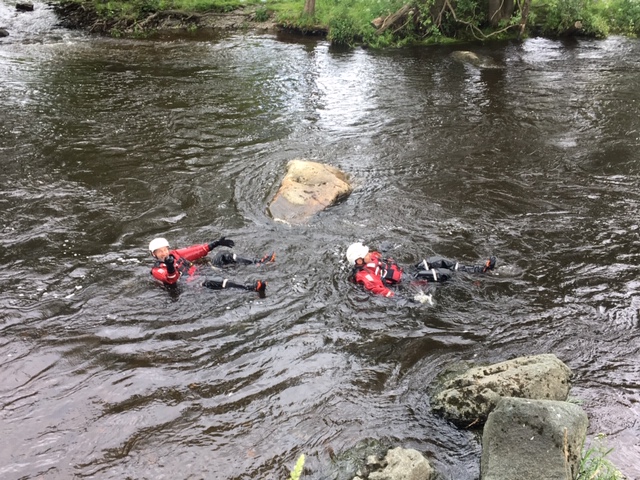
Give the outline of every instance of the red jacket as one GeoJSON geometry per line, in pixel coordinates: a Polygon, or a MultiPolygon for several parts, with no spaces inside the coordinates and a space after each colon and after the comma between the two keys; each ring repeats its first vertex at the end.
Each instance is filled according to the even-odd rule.
{"type": "Polygon", "coordinates": [[[192,276],[196,273],[197,267],[191,262],[207,255],[210,251],[208,244],[203,244],[170,251],[170,254],[174,256],[175,260],[175,273],[169,274],[165,263],[158,260],[150,272],[154,278],[161,281],[166,284],[172,285],[176,283],[182,275],[192,276]]]}
{"type": "Polygon", "coordinates": [[[380,252],[369,252],[372,258],[370,262],[361,267],[357,267],[354,276],[356,283],[362,284],[365,289],[375,294],[390,297],[395,295],[393,291],[388,288],[389,285],[393,285],[400,282],[403,274],[402,269],[394,260],[389,258],[383,260],[380,252]]]}

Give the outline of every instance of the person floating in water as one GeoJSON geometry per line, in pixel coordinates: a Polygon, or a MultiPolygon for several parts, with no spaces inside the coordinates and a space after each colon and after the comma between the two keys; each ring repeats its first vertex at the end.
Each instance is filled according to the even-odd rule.
{"type": "MultiPolygon", "coordinates": [[[[167,286],[175,286],[181,277],[186,276],[190,280],[197,277],[198,267],[192,262],[205,256],[215,248],[219,246],[233,247],[236,243],[232,240],[223,237],[210,243],[194,245],[186,248],[170,250],[168,241],[164,238],[154,238],[149,245],[149,251],[156,261],[151,271],[152,276],[167,286]]],[[[202,285],[208,288],[216,290],[231,288],[257,292],[263,295],[266,289],[267,282],[262,280],[243,284],[232,281],[227,278],[217,277],[203,281],[202,285]]],[[[269,254],[258,260],[239,257],[235,254],[228,251],[221,251],[214,256],[211,263],[217,267],[223,268],[230,265],[239,264],[249,265],[250,264],[260,265],[275,262],[275,253],[269,254]]]]}
{"type": "Polygon", "coordinates": [[[465,266],[453,261],[437,257],[426,259],[413,266],[408,273],[391,258],[383,258],[381,253],[376,251],[370,251],[366,245],[358,242],[350,245],[346,252],[347,261],[353,267],[350,279],[356,283],[361,284],[366,290],[378,295],[392,297],[397,294],[388,287],[400,284],[403,280],[435,282],[441,283],[450,279],[455,272],[486,273],[495,268],[496,258],[492,256],[482,265],[465,266]]]}

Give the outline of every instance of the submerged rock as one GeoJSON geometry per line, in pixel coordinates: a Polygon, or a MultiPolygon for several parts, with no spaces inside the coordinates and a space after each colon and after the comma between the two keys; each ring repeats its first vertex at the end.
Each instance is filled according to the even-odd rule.
{"type": "Polygon", "coordinates": [[[352,189],[345,173],[333,166],[305,160],[292,160],[288,165],[288,170],[282,181],[280,188],[269,206],[269,214],[277,221],[293,224],[299,224],[304,223],[315,214],[334,204],[351,193],[352,189]]]}
{"type": "Polygon", "coordinates": [[[502,68],[494,59],[488,56],[477,54],[473,52],[469,51],[456,51],[451,54],[451,57],[460,62],[470,64],[479,68],[488,69],[493,69],[502,68]]]}
{"type": "Polygon", "coordinates": [[[353,480],[359,478],[367,478],[370,472],[383,467],[380,460],[393,445],[388,439],[381,439],[367,438],[358,442],[355,446],[337,454],[332,451],[329,453],[332,460],[331,465],[331,469],[326,474],[325,478],[331,478],[335,480],[353,480]]]}
{"type": "Polygon", "coordinates": [[[30,12],[34,11],[34,6],[32,3],[24,2],[22,3],[17,3],[16,6],[16,10],[22,12],[30,12]]]}

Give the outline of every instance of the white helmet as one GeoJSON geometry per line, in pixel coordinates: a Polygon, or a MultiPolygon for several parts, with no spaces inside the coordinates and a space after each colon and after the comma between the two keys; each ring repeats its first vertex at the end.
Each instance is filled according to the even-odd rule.
{"type": "Polygon", "coordinates": [[[368,247],[359,242],[358,243],[354,243],[349,246],[346,252],[346,257],[350,265],[355,265],[357,259],[365,257],[369,251],[368,247]]]}
{"type": "Polygon", "coordinates": [[[155,238],[150,242],[149,246],[149,250],[152,255],[154,254],[155,250],[165,247],[169,247],[169,245],[168,241],[164,238],[155,238]]]}

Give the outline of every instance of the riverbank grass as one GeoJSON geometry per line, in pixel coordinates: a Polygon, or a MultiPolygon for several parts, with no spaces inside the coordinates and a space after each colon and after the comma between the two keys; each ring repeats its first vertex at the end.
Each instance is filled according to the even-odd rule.
{"type": "Polygon", "coordinates": [[[599,433],[589,447],[584,449],[580,465],[579,473],[576,480],[626,480],[622,474],[607,458],[613,449],[605,447],[605,435],[599,433]]]}
{"type": "Polygon", "coordinates": [[[612,34],[640,36],[640,0],[531,0],[530,9],[523,11],[519,8],[527,3],[516,2],[511,13],[503,13],[498,23],[483,0],[471,0],[444,3],[438,0],[317,0],[312,14],[304,14],[305,0],[107,0],[60,0],[64,2],[75,2],[93,8],[99,18],[121,23],[124,18],[138,25],[152,25],[144,19],[165,12],[208,14],[246,11],[253,22],[272,22],[282,27],[308,34],[324,34],[332,43],[377,47],[474,41],[515,38],[530,35],[554,37],[573,35],[602,38],[612,34]],[[376,19],[390,19],[395,14],[394,23],[381,28],[371,23],[376,19]]]}
{"type": "MultiPolygon", "coordinates": [[[[150,14],[163,11],[203,12],[217,12],[222,13],[232,11],[239,8],[244,8],[248,6],[261,4],[261,0],[248,0],[244,1],[234,0],[136,0],[132,1],[120,0],[110,0],[106,1],[96,0],[87,3],[93,3],[96,11],[100,17],[118,20],[124,18],[141,19],[150,14]]],[[[78,0],[78,4],[83,2],[78,0]]]]}
{"type": "Polygon", "coordinates": [[[289,480],[300,480],[304,468],[305,458],[306,458],[304,454],[301,454],[296,463],[296,464],[290,474],[289,480]]]}

